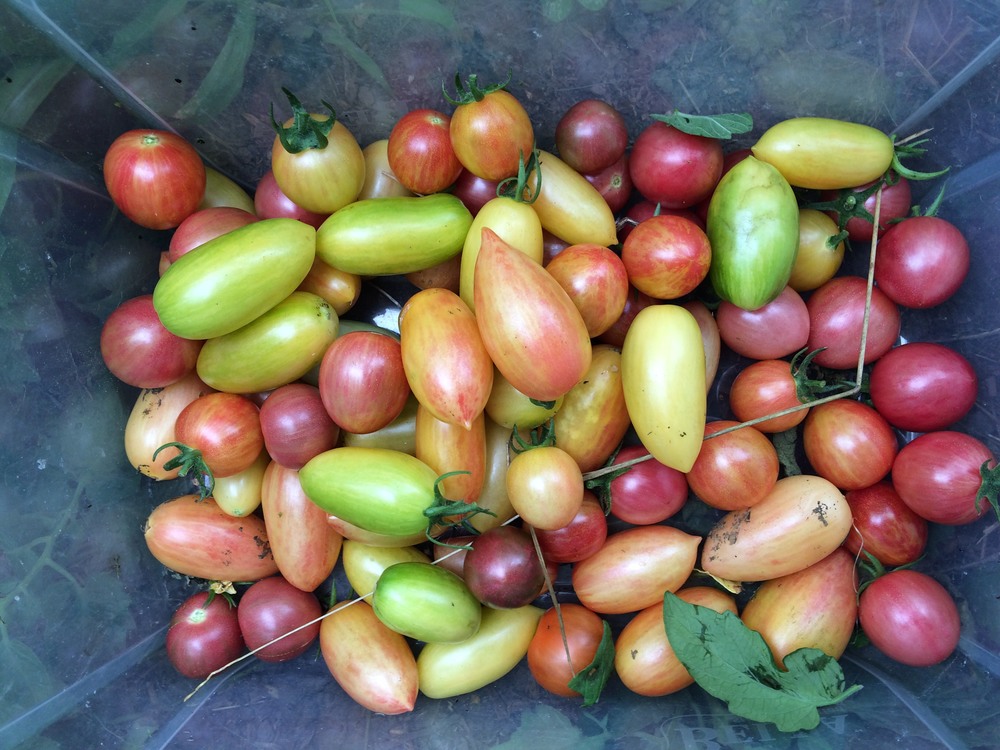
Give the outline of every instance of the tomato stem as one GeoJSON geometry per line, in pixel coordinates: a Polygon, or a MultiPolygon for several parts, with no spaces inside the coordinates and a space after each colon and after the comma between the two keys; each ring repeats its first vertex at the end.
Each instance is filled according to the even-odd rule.
{"type": "Polygon", "coordinates": [[[475,503],[469,503],[462,500],[451,500],[444,496],[441,490],[441,485],[447,478],[458,475],[467,475],[472,472],[464,470],[443,473],[434,482],[434,502],[422,512],[428,519],[425,535],[429,541],[437,545],[449,547],[455,549],[471,549],[471,546],[453,545],[435,538],[432,532],[437,525],[455,529],[460,528],[471,535],[478,535],[478,531],[471,524],[469,520],[472,516],[483,513],[496,517],[496,513],[475,503]]]}
{"type": "Polygon", "coordinates": [[[321,103],[330,111],[330,116],[324,120],[315,119],[302,105],[297,97],[283,86],[282,91],[288,100],[293,112],[293,123],[287,128],[277,122],[274,115],[273,102],[270,108],[271,123],[282,145],[288,153],[296,154],[309,149],[324,149],[328,144],[328,136],[336,121],[336,113],[332,105],[321,99],[321,103]]]}
{"type": "Polygon", "coordinates": [[[506,79],[499,83],[484,87],[479,87],[477,74],[470,74],[465,85],[462,81],[460,73],[456,72],[455,79],[455,97],[451,96],[442,82],[442,92],[446,101],[456,107],[465,104],[482,101],[488,94],[504,89],[510,82],[512,78],[512,71],[508,70],[506,79]]]}
{"type": "Polygon", "coordinates": [[[179,468],[178,476],[187,476],[192,470],[195,472],[192,478],[199,494],[199,502],[205,500],[213,494],[215,483],[214,474],[205,461],[201,451],[179,442],[169,442],[157,448],[153,455],[153,461],[163,449],[170,447],[176,448],[180,451],[178,455],[164,463],[163,468],[168,471],[179,468]]]}
{"type": "Polygon", "coordinates": [[[545,422],[529,431],[527,439],[523,438],[516,423],[513,427],[508,444],[510,450],[516,454],[539,447],[556,446],[556,439],[554,419],[550,418],[545,422]]]}
{"type": "MultiPolygon", "coordinates": [[[[496,192],[498,197],[508,197],[517,202],[529,205],[534,203],[540,194],[542,183],[542,172],[539,161],[539,151],[534,147],[526,162],[522,151],[519,155],[518,170],[517,175],[504,179],[498,184],[496,192]],[[528,185],[528,177],[535,174],[535,183],[533,191],[528,185]]],[[[543,403],[532,398],[532,402],[540,405],[543,403]]]]}

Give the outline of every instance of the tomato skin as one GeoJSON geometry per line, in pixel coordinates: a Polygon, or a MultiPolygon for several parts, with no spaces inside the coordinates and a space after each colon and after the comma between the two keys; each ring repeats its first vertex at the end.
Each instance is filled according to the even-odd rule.
{"type": "MultiPolygon", "coordinates": [[[[271,154],[271,167],[276,183],[290,200],[308,211],[320,214],[331,214],[356,200],[364,184],[365,172],[364,155],[354,136],[341,122],[336,121],[327,135],[328,143],[324,148],[308,148],[294,154],[285,149],[277,135],[274,139],[271,154]]],[[[312,114],[314,120],[325,121],[330,118],[324,115],[312,114]]],[[[292,124],[293,118],[284,123],[285,128],[292,124]]]]}
{"type": "Polygon", "coordinates": [[[892,479],[894,487],[906,504],[919,515],[929,521],[945,525],[959,525],[973,522],[991,510],[989,503],[984,501],[977,506],[976,495],[981,485],[980,468],[985,463],[989,469],[996,466],[996,460],[991,450],[980,440],[964,433],[950,430],[940,430],[920,435],[901,448],[892,465],[892,479]]]}
{"type": "MultiPolygon", "coordinates": [[[[807,302],[810,318],[810,334],[807,346],[810,351],[825,347],[813,360],[817,365],[837,369],[856,368],[860,354],[860,344],[864,318],[867,280],[858,276],[837,276],[811,293],[807,302]]],[[[889,351],[898,338],[900,329],[900,312],[895,303],[876,286],[872,290],[871,304],[864,362],[870,364],[889,351]]]]}
{"type": "Polygon", "coordinates": [[[897,437],[891,426],[875,409],[855,400],[844,398],[812,407],[803,424],[802,440],[806,455],[815,472],[845,491],[867,487],[885,478],[889,472],[898,451],[897,437]]]}
{"type": "Polygon", "coordinates": [[[721,338],[716,317],[704,302],[697,300],[689,300],[680,304],[695,317],[701,331],[706,362],[706,390],[711,391],[717,373],[721,355],[721,338]]]}
{"type": "Polygon", "coordinates": [[[259,220],[254,214],[239,208],[227,207],[213,207],[215,208],[200,209],[185,218],[172,234],[168,249],[168,257],[171,262],[208,241],[240,227],[259,220]]]}
{"type": "Polygon", "coordinates": [[[266,452],[262,450],[254,461],[246,468],[239,472],[222,477],[216,477],[212,495],[218,506],[227,514],[238,517],[245,516],[255,512],[261,504],[261,494],[264,474],[270,459],[266,452]]]}
{"type": "Polygon", "coordinates": [[[543,612],[540,608],[529,606],[504,610],[488,608],[483,609],[480,626],[475,635],[464,641],[454,644],[431,643],[423,647],[417,659],[420,692],[430,698],[441,699],[467,694],[495,682],[512,670],[524,658],[543,612]]]}
{"type": "Polygon", "coordinates": [[[486,464],[486,438],[485,417],[482,411],[471,423],[468,429],[461,425],[440,420],[421,405],[417,409],[415,441],[416,445],[415,456],[441,475],[452,472],[466,472],[445,478],[440,484],[441,493],[450,500],[461,500],[471,503],[477,500],[485,482],[486,464]]]}
{"type": "Polygon", "coordinates": [[[485,408],[486,414],[496,423],[510,430],[516,425],[521,429],[531,430],[547,421],[560,410],[564,397],[557,399],[552,403],[539,405],[514,387],[494,366],[493,386],[485,408]]]}
{"type": "Polygon", "coordinates": [[[341,553],[343,539],[327,522],[325,512],[309,499],[303,490],[296,470],[285,467],[272,461],[265,470],[261,491],[261,506],[272,554],[278,571],[289,583],[305,591],[313,591],[329,577],[341,553]]]}
{"type": "Polygon", "coordinates": [[[885,133],[863,124],[818,117],[797,117],[781,121],[770,127],[751,148],[753,156],[774,165],[792,186],[822,190],[848,188],[878,179],[890,167],[894,150],[893,142],[885,133]]]}
{"type": "Polygon", "coordinates": [[[264,446],[263,435],[260,427],[259,407],[245,395],[216,392],[207,394],[191,402],[178,414],[175,424],[175,435],[178,442],[202,452],[204,461],[216,477],[223,477],[238,473],[249,467],[258,457],[264,446]]]}
{"type": "Polygon", "coordinates": [[[507,495],[514,509],[526,523],[537,528],[550,530],[560,528],[570,523],[579,510],[583,501],[584,484],[581,471],[574,458],[564,450],[554,445],[549,445],[529,449],[511,458],[506,477],[507,495]]]}
{"type": "Polygon", "coordinates": [[[716,523],[707,536],[700,567],[711,575],[735,581],[762,581],[797,572],[824,558],[841,544],[851,529],[850,508],[841,492],[829,481],[814,475],[797,475],[779,479],[770,493],[750,509],[731,511],[716,523]]]}
{"type": "Polygon", "coordinates": [[[844,543],[844,547],[856,556],[865,553],[871,554],[887,567],[896,567],[914,562],[923,554],[928,542],[929,529],[928,522],[907,506],[895,490],[891,481],[885,480],[868,487],[846,492],[846,498],[851,508],[853,521],[852,529],[844,543]]]}
{"type": "Polygon", "coordinates": [[[413,193],[428,194],[443,191],[455,182],[463,167],[455,153],[450,136],[450,116],[432,109],[416,109],[408,112],[397,120],[390,133],[387,146],[388,164],[401,184],[413,193]]]}
{"type": "Polygon", "coordinates": [[[930,432],[946,428],[962,419],[974,406],[978,391],[978,377],[970,362],[961,354],[945,345],[929,342],[909,342],[893,348],[877,360],[871,371],[869,387],[873,405],[888,422],[897,428],[917,432],[930,432]]]}
{"type": "Polygon", "coordinates": [[[509,441],[512,433],[511,429],[499,425],[487,417],[485,421],[486,449],[485,476],[482,489],[476,503],[481,507],[491,511],[496,515],[491,515],[484,513],[476,514],[469,519],[469,524],[475,529],[480,532],[502,524],[514,517],[515,513],[506,490],[506,475],[509,468],[509,441]]]}
{"type": "Polygon", "coordinates": [[[399,316],[401,355],[404,371],[411,390],[419,402],[438,419],[470,429],[474,420],[483,412],[492,388],[493,364],[482,338],[476,316],[459,295],[446,289],[432,288],[416,292],[404,305],[399,316]]]}
{"type": "Polygon", "coordinates": [[[271,393],[260,407],[261,429],[267,453],[276,462],[289,468],[297,470],[311,458],[321,452],[335,447],[339,437],[339,430],[326,411],[317,387],[304,383],[291,383],[280,387],[271,393]]]}
{"type": "Polygon", "coordinates": [[[628,274],[624,264],[619,256],[607,247],[594,244],[569,246],[553,258],[544,268],[557,280],[579,309],[592,339],[605,332],[622,315],[629,286],[628,274]]]}
{"type": "MultiPolygon", "coordinates": [[[[911,212],[912,193],[909,181],[905,178],[897,175],[895,183],[883,185],[881,192],[879,237],[881,237],[896,221],[906,218],[911,212]]],[[[862,217],[853,217],[848,220],[845,228],[851,241],[858,243],[871,243],[873,231],[873,221],[862,217]]],[[[877,190],[864,201],[864,209],[874,217],[878,195],[877,190]]],[[[837,199],[837,191],[828,191],[821,194],[821,200],[828,201],[837,199]]],[[[863,192],[872,186],[874,181],[848,189],[855,193],[863,192]]],[[[838,221],[840,217],[836,211],[827,211],[832,220],[838,221]]]]}
{"type": "Polygon", "coordinates": [[[773,300],[754,310],[747,310],[727,301],[721,302],[715,314],[721,339],[729,348],[738,354],[756,360],[778,359],[793,354],[805,346],[808,340],[810,321],[806,303],[794,289],[787,285],[773,300]]]}
{"type": "Polygon", "coordinates": [[[254,650],[258,659],[272,663],[289,661],[301,655],[315,642],[319,635],[320,623],[314,622],[322,613],[321,605],[315,595],[297,588],[277,574],[257,581],[242,594],[237,609],[240,628],[249,649],[254,650]]]}
{"type": "Polygon", "coordinates": [[[604,199],[613,214],[618,215],[628,204],[634,191],[629,168],[629,156],[626,152],[614,163],[598,172],[592,173],[583,173],[586,180],[597,189],[604,199]]]}
{"type": "Polygon", "coordinates": [[[777,481],[780,466],[776,449],[765,435],[751,426],[743,427],[716,437],[707,438],[724,429],[735,427],[738,423],[729,419],[706,423],[705,440],[698,457],[686,476],[688,484],[695,495],[709,506],[726,511],[752,507],[765,498],[777,481]]]}
{"type": "Polygon", "coordinates": [[[707,411],[705,376],[705,357],[701,331],[693,315],[680,306],[663,304],[649,306],[638,313],[627,332],[622,350],[621,374],[627,410],[640,441],[658,461],[681,472],[689,472],[701,448],[707,411]]]}
{"type": "MultiPolygon", "coordinates": [[[[738,421],[750,421],[774,413],[802,405],[798,397],[789,362],[782,360],[761,360],[752,363],[739,372],[732,384],[729,396],[730,407],[738,421]]],[[[808,407],[778,417],[774,417],[755,424],[756,429],[769,434],[782,432],[800,424],[808,415],[808,407]]]]}
{"type": "Polygon", "coordinates": [[[355,592],[361,596],[367,596],[372,593],[381,574],[390,566],[402,562],[412,562],[429,564],[432,560],[415,546],[383,547],[369,544],[357,540],[347,539],[343,545],[343,568],[348,581],[355,592]]]}
{"type": "Polygon", "coordinates": [[[183,575],[210,580],[255,581],[277,573],[277,567],[270,549],[264,520],[253,514],[245,517],[230,516],[222,511],[211,497],[200,501],[197,495],[186,495],[161,503],[150,513],[144,528],[145,541],[152,555],[167,568],[183,575]]]}
{"type": "Polygon", "coordinates": [[[369,531],[394,536],[412,535],[426,529],[428,521],[423,512],[432,504],[437,474],[428,466],[414,457],[398,451],[378,448],[338,447],[320,454],[305,464],[299,474],[303,489],[310,498],[327,512],[369,531]]]}
{"type": "Polygon", "coordinates": [[[720,181],[711,199],[706,219],[706,232],[711,244],[712,256],[709,278],[716,292],[721,298],[747,310],[755,310],[775,298],[787,285],[798,249],[799,227],[799,211],[796,198],[787,181],[773,166],[748,156],[735,165],[720,181]]]}
{"type": "Polygon", "coordinates": [[[495,365],[513,386],[530,397],[542,401],[551,401],[565,395],[586,373],[591,361],[592,349],[585,322],[573,302],[555,279],[538,264],[513,247],[487,227],[482,232],[482,243],[476,264],[474,290],[476,318],[485,347],[495,365]]]}
{"type": "Polygon", "coordinates": [[[294,219],[271,219],[254,222],[208,242],[172,263],[156,284],[153,294],[154,306],[164,326],[179,336],[192,339],[208,339],[224,335],[244,326],[287,297],[307,275],[315,257],[315,229],[294,219]]]}
{"type": "Polygon", "coordinates": [[[837,224],[827,215],[815,209],[801,208],[799,212],[799,233],[798,250],[787,285],[798,292],[812,291],[831,279],[841,267],[846,246],[842,241],[831,247],[828,241],[839,233],[837,224]]]}
{"type": "Polygon", "coordinates": [[[628,143],[628,130],[626,121],[618,110],[606,102],[596,99],[584,99],[573,104],[561,117],[555,128],[555,144],[561,158],[576,171],[585,174],[595,173],[612,165],[625,154],[628,143]]]}
{"type": "MultiPolygon", "coordinates": [[[[611,514],[624,522],[635,525],[645,525],[659,523],[678,513],[688,499],[688,483],[685,474],[661,463],[654,458],[650,458],[634,465],[625,473],[612,479],[609,486],[611,498],[611,514]]],[[[615,466],[648,454],[643,446],[622,446],[611,465],[615,466]]]]}
{"type": "Polygon", "coordinates": [[[798,648],[816,648],[837,659],[843,654],[854,632],[857,618],[857,577],[853,556],[846,549],[838,548],[821,560],[798,572],[766,581],[760,585],[741,613],[743,623],[763,636],[779,666],[783,668],[783,658],[798,648]]]}
{"type": "Polygon", "coordinates": [[[542,615],[527,650],[527,663],[532,675],[541,687],[553,694],[573,698],[579,694],[568,686],[575,673],[583,669],[593,661],[604,633],[604,621],[599,615],[581,605],[573,603],[562,603],[560,607],[569,654],[568,658],[556,608],[549,609],[542,615]]]}
{"type": "Polygon", "coordinates": [[[271,390],[298,380],[319,363],[327,349],[336,337],[339,329],[339,317],[326,300],[309,292],[294,291],[290,295],[254,320],[233,332],[207,340],[199,353],[197,371],[204,382],[217,390],[235,393],[251,393],[271,390]]]}
{"type": "Polygon", "coordinates": [[[411,647],[404,636],[389,629],[378,619],[367,601],[358,600],[339,603],[333,608],[334,612],[323,620],[320,627],[320,647],[325,662],[334,679],[355,702],[371,711],[381,714],[397,715],[413,711],[417,697],[419,680],[416,661],[411,647]]]}
{"type": "Polygon", "coordinates": [[[517,174],[519,159],[527,160],[534,147],[535,136],[530,117],[516,97],[504,90],[497,90],[486,94],[481,99],[459,105],[452,114],[449,128],[452,145],[457,158],[468,171],[484,180],[500,180],[517,174]]]}
{"type": "Polygon", "coordinates": [[[961,231],[948,221],[936,216],[909,217],[891,227],[879,243],[875,266],[875,280],[881,290],[896,303],[907,308],[925,309],[937,306],[950,298],[958,291],[968,274],[971,258],[967,242],[961,231]]]}
{"type": "Polygon", "coordinates": [[[373,593],[372,606],[377,617],[391,629],[417,640],[432,643],[454,643],[463,641],[475,634],[481,625],[482,606],[469,590],[461,578],[447,570],[428,563],[418,562],[400,562],[386,568],[380,576],[373,593]]]}
{"type": "Polygon", "coordinates": [[[243,654],[246,649],[239,626],[236,608],[221,596],[214,596],[209,601],[209,592],[201,591],[192,595],[181,604],[171,618],[166,637],[166,652],[171,663],[183,676],[194,679],[204,679],[215,670],[220,669],[243,654]]]}
{"type": "Polygon", "coordinates": [[[470,211],[474,217],[478,215],[479,211],[490,201],[497,197],[497,190],[500,182],[496,180],[487,180],[477,176],[464,168],[451,188],[452,194],[458,196],[470,211]]]}
{"type": "Polygon", "coordinates": [[[316,236],[316,254],[321,260],[343,271],[364,276],[404,274],[429,268],[455,256],[461,251],[472,222],[471,214],[458,198],[445,192],[429,195],[369,199],[353,202],[334,213],[320,226],[316,236]]]}
{"type": "Polygon", "coordinates": [[[708,275],[713,250],[705,233],[697,224],[680,216],[666,214],[654,216],[639,223],[628,235],[623,244],[621,257],[631,284],[641,291],[657,299],[669,300],[685,296],[695,290],[708,275]]]}
{"type": "Polygon", "coordinates": [[[388,138],[373,141],[363,149],[365,162],[365,178],[363,186],[356,200],[378,198],[410,196],[414,194],[401,183],[389,165],[388,152],[388,138]]]}
{"type": "Polygon", "coordinates": [[[132,130],[117,136],[104,156],[103,171],[106,188],[115,204],[127,218],[143,227],[160,230],[175,228],[197,209],[205,192],[206,183],[205,168],[200,156],[191,144],[181,136],[166,131],[154,130],[132,130]]]}
{"type": "MultiPolygon", "coordinates": [[[[543,228],[570,245],[591,243],[607,246],[617,243],[617,233],[614,215],[601,193],[583,176],[553,154],[540,150],[538,161],[542,176],[541,189],[531,206],[536,212],[543,228]]],[[[528,185],[534,184],[535,175],[534,171],[528,176],[528,185]]]]}
{"type": "Polygon", "coordinates": [[[484,532],[473,540],[472,549],[465,553],[462,572],[462,577],[472,594],[488,608],[513,609],[529,605],[538,595],[545,582],[544,568],[537,555],[530,535],[522,528],[508,525],[495,527],[484,532]]]}
{"type": "Polygon", "coordinates": [[[715,139],[689,134],[656,120],[641,132],[633,145],[630,160],[630,171],[634,187],[648,200],[668,208],[686,208],[695,205],[710,195],[722,175],[723,155],[721,142],[715,139]]]}
{"type": "Polygon", "coordinates": [[[608,532],[607,519],[596,495],[585,488],[583,501],[575,516],[564,526],[553,530],[536,529],[535,533],[544,557],[548,563],[571,563],[583,560],[595,553],[605,542],[608,532]]]}
{"type": "Polygon", "coordinates": [[[204,194],[198,206],[199,210],[216,207],[234,207],[255,214],[254,199],[249,196],[246,191],[230,178],[211,167],[205,165],[206,181],[204,194]]]}
{"type": "Polygon", "coordinates": [[[659,303],[655,299],[638,290],[630,284],[622,314],[609,328],[595,339],[600,343],[620,348],[624,345],[625,336],[635,317],[641,309],[659,303]]]}
{"type": "Polygon", "coordinates": [[[361,290],[361,276],[341,271],[316,258],[307,274],[298,287],[298,291],[310,292],[324,299],[333,309],[338,316],[342,316],[354,307],[359,297],[361,290]]]}
{"type": "Polygon", "coordinates": [[[341,430],[341,445],[348,447],[371,447],[386,448],[400,451],[415,456],[415,445],[416,417],[418,409],[418,403],[411,394],[405,401],[399,415],[384,426],[372,432],[361,433],[341,430]]]}
{"type": "Polygon", "coordinates": [[[957,605],[948,591],[938,582],[925,574],[909,569],[892,571],[876,579],[862,592],[859,603],[859,619],[862,628],[875,647],[894,660],[905,665],[919,667],[930,666],[940,663],[953,653],[958,644],[961,625],[957,605]]]}
{"type": "Polygon", "coordinates": [[[285,218],[298,220],[316,229],[320,227],[329,215],[329,212],[319,213],[310,211],[295,203],[283,192],[275,179],[273,171],[268,170],[258,182],[254,195],[254,213],[261,219],[285,218]]]}

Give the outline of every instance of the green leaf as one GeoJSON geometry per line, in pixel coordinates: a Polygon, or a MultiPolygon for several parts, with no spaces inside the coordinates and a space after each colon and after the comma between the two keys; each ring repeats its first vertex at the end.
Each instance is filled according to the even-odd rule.
{"type": "Polygon", "coordinates": [[[591,706],[597,702],[614,668],[614,661],[615,655],[613,635],[609,623],[605,620],[603,635],[593,661],[569,681],[568,686],[582,695],[584,700],[583,706],[591,706]]]}
{"type": "Polygon", "coordinates": [[[785,671],[779,669],[769,648],[760,634],[746,627],[736,615],[730,612],[720,613],[705,607],[689,604],[668,591],[664,598],[664,625],[670,643],[675,653],[700,686],[710,694],[726,702],[731,712],[746,719],[773,723],[782,732],[793,732],[812,729],[820,724],[818,708],[838,703],[861,688],[859,684],[845,690],[845,679],[841,668],[835,659],[817,649],[802,648],[784,657],[785,671]]]}
{"type": "Polygon", "coordinates": [[[681,131],[689,134],[724,140],[731,139],[733,135],[749,132],[753,127],[753,121],[751,115],[747,113],[734,113],[715,115],[694,115],[682,113],[675,109],[670,113],[665,115],[657,114],[650,115],[653,119],[663,122],[681,131]]]}

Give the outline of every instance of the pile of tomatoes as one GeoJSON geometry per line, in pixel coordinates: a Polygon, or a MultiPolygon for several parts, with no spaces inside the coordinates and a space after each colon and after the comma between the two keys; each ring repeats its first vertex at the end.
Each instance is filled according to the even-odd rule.
{"type": "Polygon", "coordinates": [[[123,214],[144,227],[173,230],[153,293],[124,302],[106,321],[100,345],[110,372],[141,391],[124,433],[131,465],[153,480],[194,479],[194,489],[151,510],[145,533],[150,552],[171,571],[212,582],[219,596],[200,589],[177,611],[167,637],[170,659],[187,677],[204,678],[247,653],[276,662],[296,657],[317,639],[334,679],[359,703],[382,714],[411,711],[418,693],[439,698],[470,692],[500,678],[524,658],[540,685],[558,695],[578,695],[569,682],[595,660],[611,616],[627,619],[612,646],[617,677],[636,694],[664,696],[693,682],[664,633],[663,594],[736,615],[763,635],[777,660],[806,645],[839,658],[860,624],[873,645],[906,665],[936,664],[953,653],[959,633],[958,609],[945,588],[912,566],[927,544],[928,524],[972,523],[991,508],[994,457],[980,440],[952,429],[976,401],[977,375],[961,354],[937,343],[899,343],[900,308],[933,308],[955,293],[969,270],[969,251],[960,231],[936,215],[911,216],[909,183],[892,138],[866,125],[801,117],[776,124],[749,149],[727,150],[697,117],[657,117],[631,141],[623,115],[601,100],[583,100],[566,112],[553,135],[555,152],[540,151],[528,111],[504,86],[482,86],[473,75],[448,98],[454,111],[414,110],[401,117],[386,138],[362,148],[333,112],[310,113],[286,90],[293,116],[276,127],[269,171],[251,199],[174,133],[134,130],[116,140],[105,157],[106,187],[123,214]],[[400,311],[397,333],[349,319],[363,286],[386,276],[405,276],[415,290],[400,311]],[[709,421],[706,403],[724,347],[745,359],[728,397],[731,413],[709,421]],[[861,276],[838,275],[846,244],[871,246],[874,214],[879,216],[873,286],[861,276]],[[689,501],[715,508],[717,521],[702,537],[670,524],[689,501]],[[340,563],[353,592],[327,607],[315,593],[340,563]],[[560,571],[571,579],[574,599],[539,607],[560,571]],[[800,435],[805,473],[778,449],[800,435]],[[745,605],[732,593],[741,582],[756,590],[745,605]]]}

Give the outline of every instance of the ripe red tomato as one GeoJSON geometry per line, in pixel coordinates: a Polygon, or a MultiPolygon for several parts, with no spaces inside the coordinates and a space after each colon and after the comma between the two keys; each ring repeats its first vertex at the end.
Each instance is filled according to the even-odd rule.
{"type": "Polygon", "coordinates": [[[583,501],[578,512],[569,523],[557,529],[548,530],[542,529],[535,529],[536,536],[547,563],[572,563],[585,559],[600,549],[607,537],[608,530],[607,519],[596,495],[589,490],[585,490],[583,501]]]}
{"type": "Polygon", "coordinates": [[[585,179],[598,190],[614,214],[618,214],[628,204],[633,192],[633,185],[628,165],[629,157],[627,153],[611,165],[597,172],[584,174],[585,179]]]}
{"type": "Polygon", "coordinates": [[[607,247],[595,244],[580,244],[567,247],[555,256],[545,267],[572,299],[583,317],[591,338],[599,336],[618,320],[624,310],[629,284],[627,271],[620,257],[607,247]]]}
{"type": "Polygon", "coordinates": [[[191,144],[181,136],[169,132],[156,130],[133,130],[122,134],[113,141],[104,158],[103,170],[106,187],[113,201],[126,217],[143,227],[160,230],[174,228],[197,209],[204,195],[206,183],[205,168],[200,156],[191,144]]]}
{"type": "Polygon", "coordinates": [[[914,562],[922,555],[927,544],[929,531],[928,522],[904,503],[890,481],[886,480],[865,488],[848,491],[845,496],[852,510],[853,526],[843,545],[855,556],[864,553],[871,554],[887,567],[894,567],[914,562]]]}
{"type": "Polygon", "coordinates": [[[190,596],[175,612],[171,619],[166,637],[166,651],[171,664],[184,676],[195,679],[202,679],[240,657],[246,649],[239,625],[236,607],[222,596],[212,596],[206,591],[201,591],[190,596]]]}
{"type": "Polygon", "coordinates": [[[432,109],[416,109],[408,112],[398,119],[389,134],[387,155],[390,168],[404,187],[417,194],[429,194],[443,191],[455,182],[463,168],[455,153],[450,136],[450,116],[432,109]]]}
{"type": "Polygon", "coordinates": [[[600,616],[579,604],[563,603],[558,611],[554,608],[547,610],[542,616],[527,651],[527,662],[532,675],[541,687],[554,694],[572,698],[580,694],[567,686],[573,676],[593,661],[604,632],[604,622],[600,616]],[[565,630],[565,644],[558,616],[560,612],[565,630]]]}
{"type": "Polygon", "coordinates": [[[622,247],[622,257],[631,285],[652,297],[665,300],[676,299],[692,292],[707,276],[711,259],[711,247],[705,232],[694,222],[677,215],[661,215],[651,217],[639,223],[627,236],[622,247]]]}
{"type": "Polygon", "coordinates": [[[875,409],[859,401],[845,398],[813,406],[803,424],[803,444],[807,458],[817,474],[832,482],[843,491],[867,487],[881,480],[889,473],[898,450],[897,436],[889,424],[875,409]]]}
{"type": "Polygon", "coordinates": [[[936,216],[920,216],[906,219],[892,226],[879,243],[874,272],[877,285],[895,303],[908,308],[930,308],[940,304],[951,297],[963,283],[970,266],[970,252],[966,239],[960,230],[948,221],[936,216]]]}
{"type": "Polygon", "coordinates": [[[252,650],[264,647],[255,653],[259,659],[269,662],[282,662],[291,660],[303,653],[319,637],[320,621],[292,633],[292,631],[320,617],[322,609],[318,599],[313,593],[300,590],[279,575],[261,579],[248,588],[242,595],[237,609],[238,619],[247,647],[252,650]]]}
{"type": "Polygon", "coordinates": [[[648,200],[668,208],[683,208],[693,206],[709,196],[722,175],[723,155],[721,143],[715,139],[688,134],[657,120],[642,131],[633,145],[630,158],[630,171],[635,188],[648,200]]]}
{"type": "MultiPolygon", "coordinates": [[[[822,191],[821,196],[822,201],[840,200],[844,208],[843,214],[851,216],[846,223],[845,229],[850,240],[857,243],[868,243],[872,240],[873,226],[873,218],[854,215],[861,207],[873,217],[878,197],[876,191],[863,200],[862,206],[857,205],[860,198],[859,194],[868,191],[875,183],[867,183],[860,186],[839,191],[822,191]]],[[[879,209],[880,217],[879,237],[881,237],[894,222],[905,218],[910,214],[912,197],[909,181],[899,175],[894,183],[883,186],[879,209]]],[[[830,210],[826,213],[835,221],[839,222],[841,214],[839,210],[830,210]]]]}
{"type": "MultiPolygon", "coordinates": [[[[772,359],[756,361],[741,370],[732,383],[729,396],[730,409],[740,422],[749,421],[802,405],[797,394],[796,384],[790,363],[784,360],[772,359]]],[[[798,425],[806,418],[809,409],[803,408],[778,417],[771,418],[754,425],[760,432],[771,433],[782,432],[798,425]]]]}
{"type": "Polygon", "coordinates": [[[521,528],[505,525],[486,530],[473,541],[472,548],[465,555],[463,566],[463,578],[470,591],[479,601],[488,606],[501,609],[509,609],[528,605],[535,599],[544,583],[544,572],[529,534],[521,528]]]}
{"type": "MultiPolygon", "coordinates": [[[[813,360],[817,365],[837,369],[855,368],[859,359],[868,281],[860,276],[838,276],[822,285],[811,294],[807,302],[810,320],[809,351],[825,347],[813,360]]],[[[877,285],[872,291],[868,333],[864,361],[869,364],[887,352],[897,341],[900,328],[900,312],[897,306],[877,285]]]]}
{"type": "Polygon", "coordinates": [[[891,571],[876,579],[862,592],[859,602],[859,619],[862,628],[875,647],[897,662],[911,666],[929,666],[940,663],[954,652],[960,637],[960,620],[957,605],[948,591],[938,582],[925,574],[909,569],[891,571]]]}
{"type": "Polygon", "coordinates": [[[604,344],[620,348],[624,344],[625,335],[636,315],[644,308],[658,302],[654,298],[640,291],[630,284],[626,297],[623,311],[617,320],[603,333],[597,337],[597,341],[604,344]]]}
{"type": "Polygon", "coordinates": [[[254,195],[255,212],[259,219],[278,218],[294,218],[318,229],[329,216],[329,212],[316,212],[307,210],[290,199],[282,190],[276,180],[272,170],[268,170],[258,182],[254,195]]]}
{"type": "Polygon", "coordinates": [[[305,383],[291,383],[278,388],[267,397],[261,406],[259,416],[265,447],[272,460],[287,468],[299,469],[312,457],[335,446],[339,436],[339,428],[330,417],[323,404],[318,388],[305,383]]]}
{"type": "Polygon", "coordinates": [[[707,437],[725,429],[736,426],[738,422],[727,420],[706,423],[705,430],[706,439],[694,464],[687,474],[687,482],[694,494],[709,506],[727,511],[751,507],[765,498],[777,482],[780,466],[776,449],[764,433],[751,426],[740,428],[716,437],[707,437]]]}
{"type": "Polygon", "coordinates": [[[239,208],[227,206],[219,206],[197,210],[182,221],[171,237],[167,253],[168,259],[172,262],[191,250],[208,241],[235,229],[258,220],[257,216],[239,208]]]}
{"type": "Polygon", "coordinates": [[[256,460],[265,445],[260,424],[259,407],[245,395],[219,392],[211,393],[194,400],[181,411],[175,423],[175,433],[177,442],[201,451],[205,462],[216,477],[224,477],[236,474],[246,469],[256,460]]]}
{"type": "MultiPolygon", "coordinates": [[[[624,473],[614,478],[609,484],[612,515],[628,524],[643,525],[660,523],[678,513],[688,499],[688,483],[683,473],[660,462],[653,457],[633,465],[624,473]]],[[[619,465],[631,460],[647,455],[648,451],[641,445],[623,446],[615,456],[612,466],[619,465]]]]}
{"type": "Polygon", "coordinates": [[[486,180],[501,180],[517,174],[519,160],[527,161],[534,148],[534,132],[530,117],[518,99],[504,89],[492,87],[480,90],[474,76],[470,76],[468,84],[468,96],[464,97],[451,116],[450,135],[455,154],[467,170],[486,180]]]}
{"type": "Polygon", "coordinates": [[[962,419],[971,409],[975,403],[978,391],[978,377],[970,362],[958,352],[944,345],[930,342],[911,342],[893,348],[879,359],[872,368],[869,384],[871,398],[875,407],[889,423],[900,429],[918,432],[929,432],[946,428],[962,419]]]}
{"type": "Polygon", "coordinates": [[[802,297],[788,285],[774,300],[751,312],[728,301],[722,301],[715,314],[721,340],[737,354],[756,360],[778,359],[793,354],[806,345],[809,337],[810,322],[808,310],[802,297]]]}
{"type": "Polygon", "coordinates": [[[596,99],[584,99],[571,106],[557,123],[555,130],[555,142],[560,158],[574,169],[583,174],[591,174],[599,172],[619,161],[624,154],[628,145],[628,129],[625,119],[618,110],[606,102],[596,99]]]}

